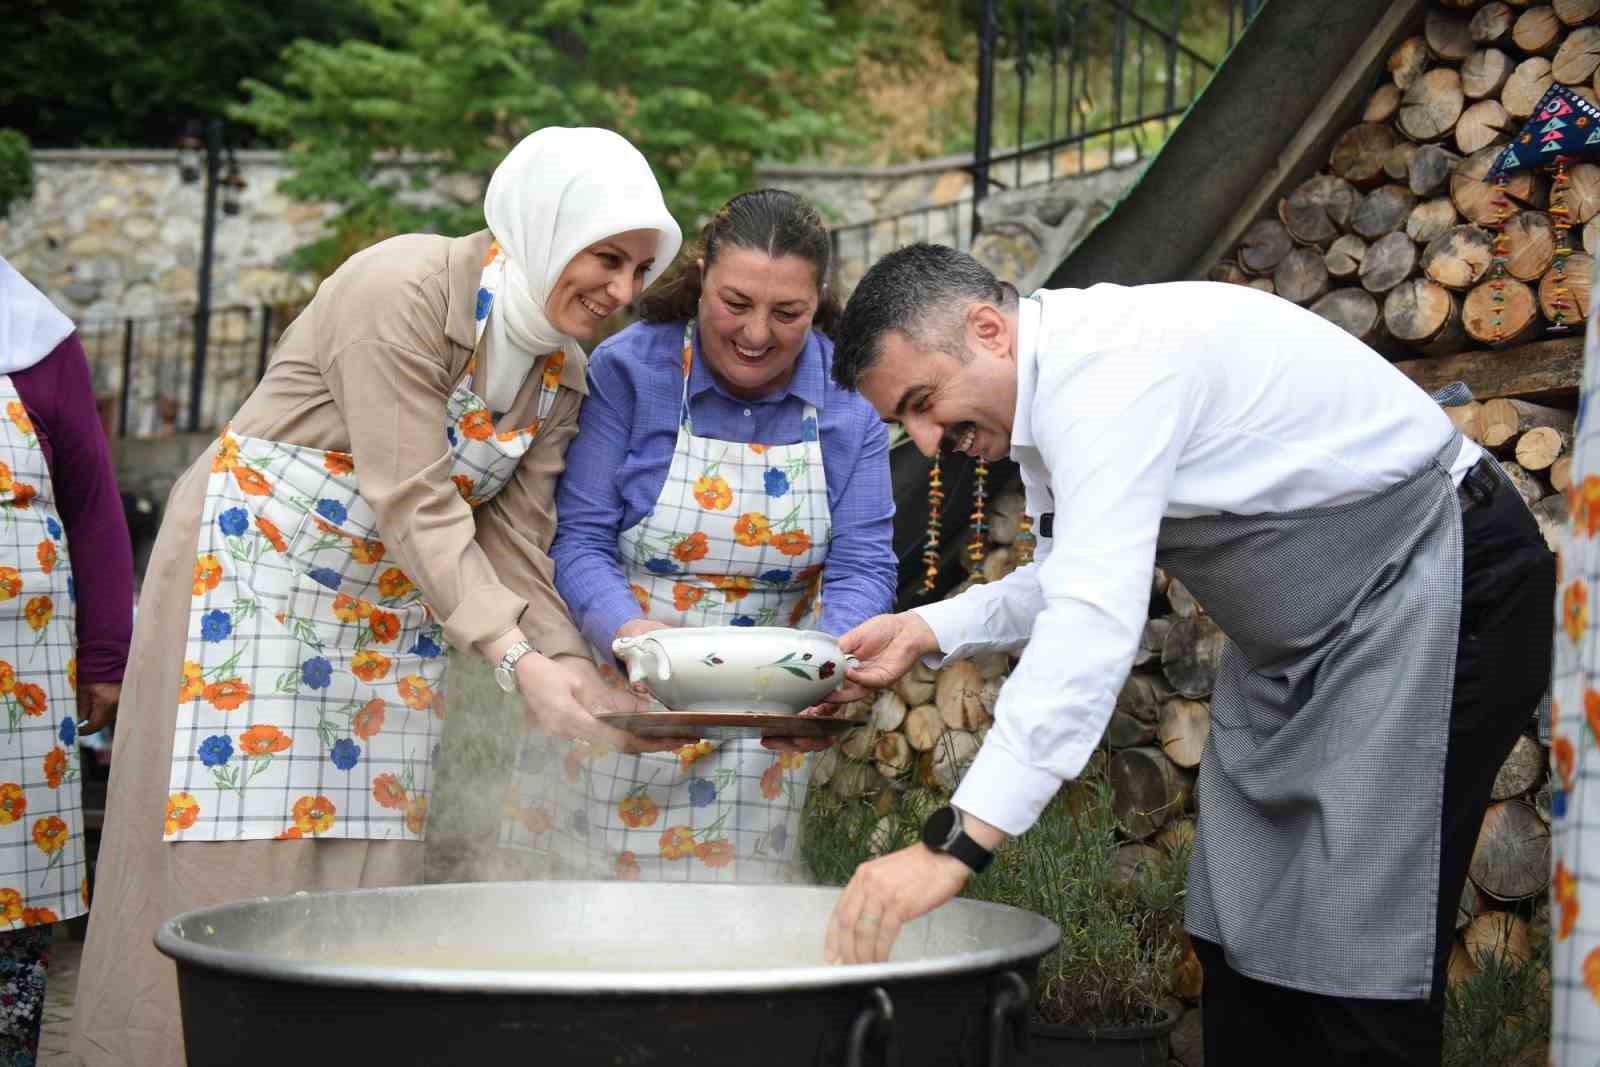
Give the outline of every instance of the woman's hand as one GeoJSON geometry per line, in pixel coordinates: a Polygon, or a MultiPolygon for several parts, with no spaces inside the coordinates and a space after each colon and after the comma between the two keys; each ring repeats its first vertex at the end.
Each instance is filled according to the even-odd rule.
{"type": "Polygon", "coordinates": [[[121,683],[80,683],[76,696],[79,733],[85,735],[92,734],[114,723],[120,699],[121,683]]]}
{"type": "Polygon", "coordinates": [[[828,703],[838,705],[867,696],[869,691],[888,687],[909,670],[919,657],[940,651],[937,639],[925,621],[913,611],[895,614],[874,616],[843,635],[838,641],[842,653],[855,656],[860,662],[846,672],[846,682],[826,698],[828,703]]]}
{"type": "Polygon", "coordinates": [[[579,657],[563,657],[554,661],[537,654],[527,654],[516,665],[517,688],[523,697],[528,724],[556,737],[600,745],[631,753],[676,749],[686,743],[684,739],[651,739],[641,738],[608,725],[596,717],[595,711],[623,712],[643,710],[641,701],[631,691],[614,689],[606,685],[593,664],[579,657]]]}
{"type": "Polygon", "coordinates": [[[618,628],[614,636],[617,639],[641,636],[655,630],[671,628],[670,624],[646,618],[639,618],[628,621],[618,628]]]}

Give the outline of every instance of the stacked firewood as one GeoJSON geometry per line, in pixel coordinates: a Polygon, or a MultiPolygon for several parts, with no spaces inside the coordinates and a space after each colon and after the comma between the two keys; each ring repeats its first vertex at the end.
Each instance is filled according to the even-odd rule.
{"type": "Polygon", "coordinates": [[[1489,450],[1532,511],[1552,550],[1557,550],[1558,533],[1569,521],[1568,491],[1571,481],[1571,454],[1575,416],[1571,410],[1501,397],[1480,403],[1475,401],[1445,410],[1464,435],[1489,450]]]}
{"type": "Polygon", "coordinates": [[[1274,217],[1257,220],[1232,255],[1213,267],[1211,278],[1261,288],[1308,307],[1393,358],[1450,354],[1475,347],[1533,340],[1552,322],[1576,327],[1586,312],[1595,252],[1600,241],[1600,166],[1584,163],[1567,168],[1567,184],[1552,206],[1551,177],[1539,170],[1516,171],[1500,191],[1487,175],[1499,152],[1527,121],[1551,83],[1564,84],[1593,103],[1600,88],[1600,0],[1561,0],[1539,5],[1526,0],[1450,0],[1432,5],[1419,34],[1403,41],[1389,57],[1383,83],[1368,97],[1361,121],[1336,140],[1326,168],[1281,199],[1274,217]],[[1497,232],[1503,235],[1504,277],[1492,269],[1497,232]],[[1570,226],[1565,255],[1558,224],[1570,226]]]}

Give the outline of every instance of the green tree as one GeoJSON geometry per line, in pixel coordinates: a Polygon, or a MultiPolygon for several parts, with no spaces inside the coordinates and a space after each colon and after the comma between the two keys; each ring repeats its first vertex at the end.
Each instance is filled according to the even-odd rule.
{"type": "Polygon", "coordinates": [[[847,136],[841,89],[857,50],[853,38],[842,36],[819,0],[622,0],[598,5],[581,0],[488,4],[465,0],[362,0],[363,12],[377,28],[370,39],[327,44],[303,39],[285,49],[281,82],[246,81],[249,100],[233,116],[290,142],[289,195],[341,204],[334,237],[311,251],[310,265],[325,270],[373,238],[419,228],[461,233],[482,225],[478,193],[503,153],[527,132],[545,125],[594,125],[615,129],[635,143],[657,169],[670,208],[689,226],[749,183],[758,158],[791,158],[847,136]],[[440,187],[443,178],[465,187],[455,202],[442,204],[420,191],[440,187]]]}

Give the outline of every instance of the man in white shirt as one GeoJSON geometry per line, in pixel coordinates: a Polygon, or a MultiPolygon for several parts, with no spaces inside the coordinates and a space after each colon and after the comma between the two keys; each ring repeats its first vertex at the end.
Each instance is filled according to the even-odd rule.
{"type": "Polygon", "coordinates": [[[1000,695],[991,731],[951,802],[924,828],[924,843],[861,866],[842,897],[826,936],[831,960],[884,960],[901,924],[953,897],[1006,834],[1022,834],[1097,746],[1143,631],[1155,563],[1182,580],[1230,638],[1213,694],[1212,731],[1200,770],[1186,922],[1204,966],[1207,1062],[1236,1063],[1265,1047],[1316,1062],[1430,1063],[1440,1058],[1444,973],[1459,894],[1492,779],[1548,684],[1555,566],[1524,503],[1478,446],[1461,438],[1437,404],[1377,354],[1317,315],[1251,288],[1205,283],[1042,291],[1025,300],[964,253],[917,244],[879,261],[856,288],[846,311],[832,372],[933,456],[941,447],[1018,463],[1039,542],[1032,565],[945,602],[867,621],[840,641],[861,662],[837,700],[889,684],[918,658],[945,659],[1028,646],[1000,695]]]}

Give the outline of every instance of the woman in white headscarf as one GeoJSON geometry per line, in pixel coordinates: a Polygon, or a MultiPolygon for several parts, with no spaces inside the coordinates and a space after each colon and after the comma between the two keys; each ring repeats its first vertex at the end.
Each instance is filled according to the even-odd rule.
{"type": "Polygon", "coordinates": [[[416,234],[389,239],[353,257],[327,280],[282,337],[264,378],[216,442],[177,483],[146,576],[111,783],[95,910],[82,965],[75,1022],[77,1052],[90,1064],[174,1065],[184,1062],[173,968],[149,943],[158,922],[192,908],[255,895],[418,883],[447,646],[475,649],[496,665],[502,686],[525,694],[529,720],[548,733],[636,750],[647,746],[600,723],[590,711],[608,699],[552,582],[553,494],[585,389],[584,341],[667,267],[682,239],[643,156],[607,130],[549,128],[525,138],[496,170],[484,201],[488,229],[457,240],[416,234]]]}

